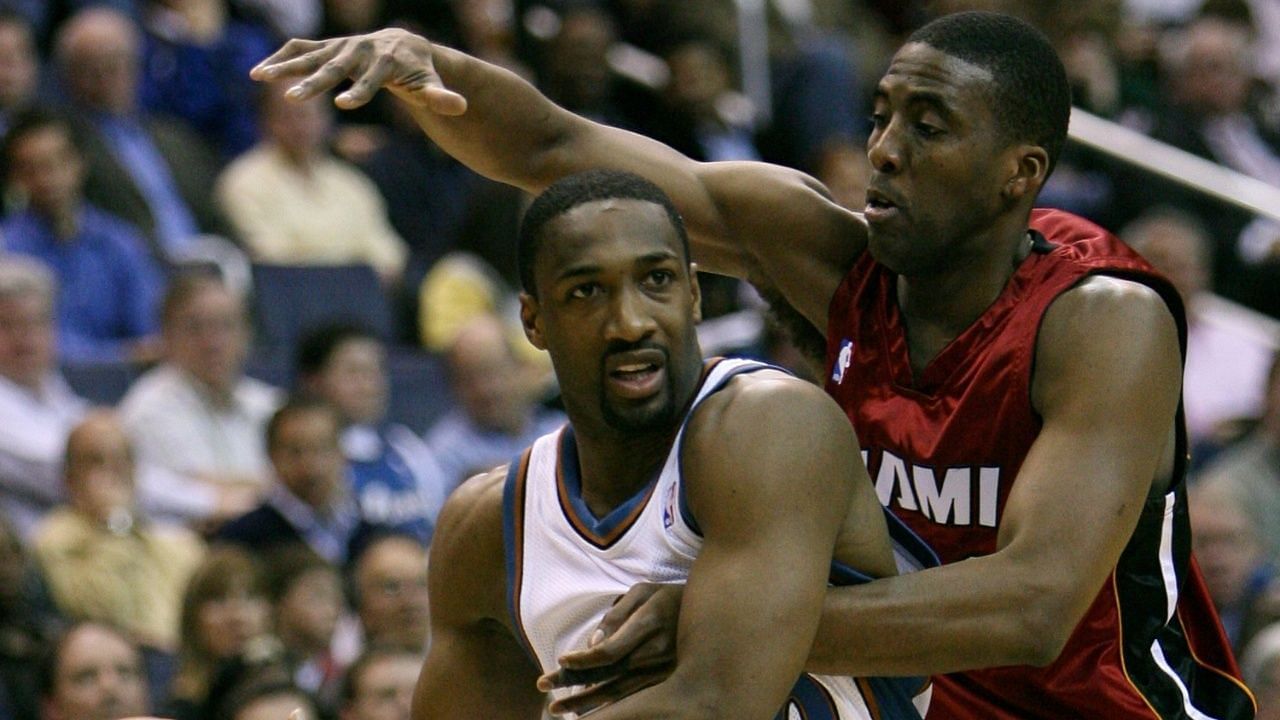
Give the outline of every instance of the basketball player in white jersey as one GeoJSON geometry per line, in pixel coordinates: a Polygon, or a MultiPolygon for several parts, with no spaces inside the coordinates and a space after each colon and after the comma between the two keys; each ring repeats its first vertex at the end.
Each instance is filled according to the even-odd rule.
{"type": "Polygon", "coordinates": [[[583,647],[614,600],[638,582],[685,582],[674,668],[661,682],[592,712],[592,719],[653,718],[919,718],[911,699],[920,681],[800,675],[816,630],[835,555],[844,581],[896,574],[894,548],[851,428],[823,391],[759,362],[729,360],[703,362],[693,327],[700,317],[699,292],[682,222],[667,197],[648,181],[623,173],[596,170],[559,181],[532,204],[521,232],[522,318],[528,339],[551,355],[571,423],[540,440],[509,466],[472,479],[453,495],[443,512],[433,544],[430,576],[432,642],[415,697],[415,720],[442,718],[537,720],[549,699],[536,687],[540,674],[554,672],[559,655],[583,647]]]}

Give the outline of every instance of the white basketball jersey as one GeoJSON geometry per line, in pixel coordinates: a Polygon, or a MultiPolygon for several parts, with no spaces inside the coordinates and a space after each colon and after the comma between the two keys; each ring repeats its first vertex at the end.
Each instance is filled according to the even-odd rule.
{"type": "MultiPolygon", "coordinates": [[[[721,359],[708,362],[697,393],[682,423],[665,463],[654,481],[603,518],[595,518],[582,499],[577,450],[570,424],[537,440],[509,470],[504,500],[509,603],[520,638],[545,673],[557,667],[557,658],[567,652],[585,648],[589,637],[615,599],[639,582],[684,583],[703,542],[683,501],[680,452],[687,422],[696,406],[738,374],[779,368],[752,361],[721,359]]],[[[777,717],[840,720],[859,718],[919,718],[910,698],[923,684],[917,680],[864,679],[803,675],[777,717]]]]}

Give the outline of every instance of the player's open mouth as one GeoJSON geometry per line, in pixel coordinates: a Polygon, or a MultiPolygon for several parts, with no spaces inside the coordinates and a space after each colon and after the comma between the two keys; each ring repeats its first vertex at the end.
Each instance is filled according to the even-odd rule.
{"type": "Polygon", "coordinates": [[[899,205],[882,192],[875,189],[869,188],[867,192],[867,196],[864,214],[868,222],[883,222],[899,214],[899,205]]]}
{"type": "Polygon", "coordinates": [[[665,366],[665,354],[655,348],[619,353],[606,358],[606,375],[612,394],[629,399],[642,399],[656,394],[661,388],[665,366]]]}

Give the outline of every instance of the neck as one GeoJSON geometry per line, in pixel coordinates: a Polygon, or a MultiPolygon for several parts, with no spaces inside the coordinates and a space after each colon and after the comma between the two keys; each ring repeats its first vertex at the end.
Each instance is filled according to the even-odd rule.
{"type": "Polygon", "coordinates": [[[914,277],[901,276],[898,280],[898,303],[907,325],[926,326],[954,337],[970,325],[996,300],[1019,265],[1031,251],[1030,237],[1027,231],[1027,214],[1019,214],[1016,218],[996,225],[991,231],[969,239],[954,259],[936,273],[914,277]]]}
{"type": "Polygon", "coordinates": [[[605,432],[601,433],[585,433],[574,427],[580,465],[583,500],[596,517],[603,517],[633,496],[650,482],[660,470],[670,450],[678,426],[658,432],[641,434],[605,432]]]}

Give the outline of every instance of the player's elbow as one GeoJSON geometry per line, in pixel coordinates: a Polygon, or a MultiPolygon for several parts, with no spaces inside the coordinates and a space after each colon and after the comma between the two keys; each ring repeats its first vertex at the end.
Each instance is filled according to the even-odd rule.
{"type": "Polygon", "coordinates": [[[1072,619],[1077,615],[1063,599],[1063,595],[1051,587],[1028,588],[1024,593],[1017,619],[1013,649],[1017,656],[1013,661],[1017,664],[1044,667],[1053,663],[1062,653],[1074,629],[1075,623],[1072,619]]]}

